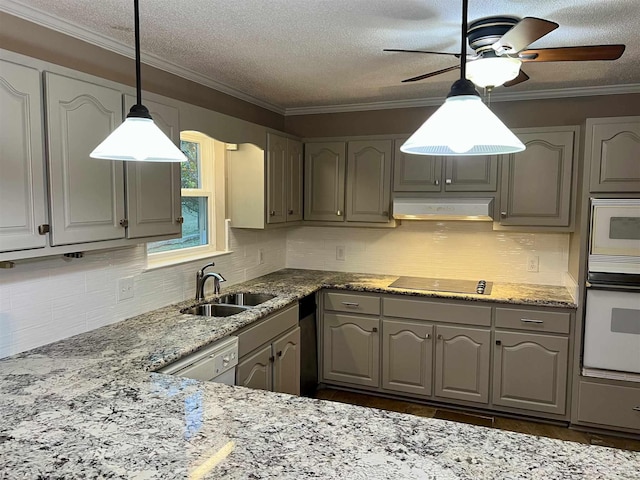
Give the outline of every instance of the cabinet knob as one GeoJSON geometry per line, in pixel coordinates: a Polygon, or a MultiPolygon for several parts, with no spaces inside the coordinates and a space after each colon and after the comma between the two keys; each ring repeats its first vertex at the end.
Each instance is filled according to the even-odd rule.
{"type": "Polygon", "coordinates": [[[500,340],[496,340],[496,345],[500,346],[501,345],[501,341],[500,340]]]}
{"type": "Polygon", "coordinates": [[[377,327],[373,327],[372,330],[373,333],[377,333],[378,332],[378,328],[377,327]]]}
{"type": "Polygon", "coordinates": [[[338,216],[342,216],[343,212],[341,210],[337,210],[336,215],[338,216]]]}
{"type": "Polygon", "coordinates": [[[507,216],[507,212],[504,211],[500,212],[501,219],[502,218],[506,218],[507,216]]]}
{"type": "Polygon", "coordinates": [[[119,223],[123,228],[127,228],[128,226],[128,220],[126,219],[121,219],[119,223]]]}
{"type": "Polygon", "coordinates": [[[275,357],[274,356],[270,356],[269,358],[269,362],[273,363],[275,361],[275,357]]]}
{"type": "Polygon", "coordinates": [[[438,186],[440,184],[439,179],[438,181],[437,179],[433,181],[434,185],[438,186]]]}
{"type": "Polygon", "coordinates": [[[50,232],[50,225],[48,224],[43,224],[38,226],[38,233],[41,235],[45,235],[45,234],[50,232]]]}
{"type": "Polygon", "coordinates": [[[278,351],[277,354],[278,357],[282,357],[283,352],[282,351],[278,351]]]}
{"type": "Polygon", "coordinates": [[[426,339],[430,339],[431,338],[431,334],[429,333],[428,332],[425,336],[426,339]]]}
{"type": "Polygon", "coordinates": [[[274,211],[270,211],[269,214],[271,216],[275,216],[276,212],[274,211]]]}
{"type": "Polygon", "coordinates": [[[443,335],[442,334],[438,334],[437,337],[438,340],[442,340],[443,339],[443,335]]]}
{"type": "Polygon", "coordinates": [[[181,217],[177,217],[176,222],[179,224],[183,224],[184,222],[184,217],[180,216],[181,217]]]}
{"type": "Polygon", "coordinates": [[[289,211],[288,209],[288,214],[291,215],[295,212],[291,209],[289,211]]]}
{"type": "Polygon", "coordinates": [[[445,179],[445,183],[447,184],[451,184],[453,183],[452,180],[453,179],[445,179]]]}

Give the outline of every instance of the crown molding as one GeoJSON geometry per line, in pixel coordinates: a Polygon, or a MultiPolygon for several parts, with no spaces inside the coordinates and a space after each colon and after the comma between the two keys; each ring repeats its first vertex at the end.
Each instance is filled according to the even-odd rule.
{"type": "MultiPolygon", "coordinates": [[[[491,93],[491,103],[500,102],[520,101],[546,99],[625,94],[635,94],[640,93],[640,84],[626,84],[621,85],[586,87],[578,87],[525,92],[503,93],[491,93]]],[[[361,103],[321,106],[286,108],[285,116],[351,112],[409,108],[441,105],[445,101],[444,97],[422,99],[361,103]]]]}
{"type": "MultiPolygon", "coordinates": [[[[23,4],[15,0],[3,0],[0,4],[0,10],[15,16],[116,53],[131,58],[135,58],[135,49],[123,43],[101,34],[92,31],[80,25],[23,4]]],[[[141,53],[141,61],[148,65],[203,85],[239,99],[282,115],[286,114],[285,109],[281,106],[270,103],[240,91],[228,85],[211,79],[194,71],[178,65],[151,54],[141,53]]]]}

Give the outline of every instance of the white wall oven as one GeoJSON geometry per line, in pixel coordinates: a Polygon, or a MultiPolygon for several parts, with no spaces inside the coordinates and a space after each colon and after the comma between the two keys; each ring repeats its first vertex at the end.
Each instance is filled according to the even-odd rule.
{"type": "Polygon", "coordinates": [[[590,245],[588,261],[583,368],[583,374],[640,381],[640,199],[591,199],[590,245]]]}

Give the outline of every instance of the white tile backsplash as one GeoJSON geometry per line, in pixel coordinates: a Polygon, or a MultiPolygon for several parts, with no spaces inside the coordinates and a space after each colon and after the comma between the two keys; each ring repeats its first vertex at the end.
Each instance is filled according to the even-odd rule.
{"type": "MultiPolygon", "coordinates": [[[[227,279],[222,288],[287,267],[298,268],[452,278],[483,278],[490,281],[561,285],[566,284],[569,238],[566,234],[493,232],[489,223],[469,222],[405,222],[395,229],[328,227],[300,227],[262,231],[230,229],[229,242],[232,253],[215,257],[216,269],[227,279]],[[540,267],[537,273],[526,272],[526,261],[531,254],[539,257],[540,267]],[[336,246],[345,247],[345,260],[336,260],[336,246]],[[263,264],[259,263],[259,249],[263,250],[263,264]]],[[[0,270],[0,358],[128,318],[173,303],[192,298],[195,291],[195,272],[210,258],[146,271],[145,245],[130,248],[86,253],[84,258],[70,260],[58,257],[17,262],[15,269],[0,270]],[[118,279],[134,277],[134,298],[117,302],[118,279]]]]}

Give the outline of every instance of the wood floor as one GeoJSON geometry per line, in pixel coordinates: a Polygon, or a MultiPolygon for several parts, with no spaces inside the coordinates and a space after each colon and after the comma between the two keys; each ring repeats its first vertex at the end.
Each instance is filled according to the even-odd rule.
{"type": "Polygon", "coordinates": [[[640,441],[572,430],[565,427],[515,419],[449,410],[401,400],[395,400],[357,393],[326,388],[317,391],[315,398],[322,399],[404,413],[425,417],[455,421],[552,438],[583,443],[636,451],[640,451],[640,441]]]}

